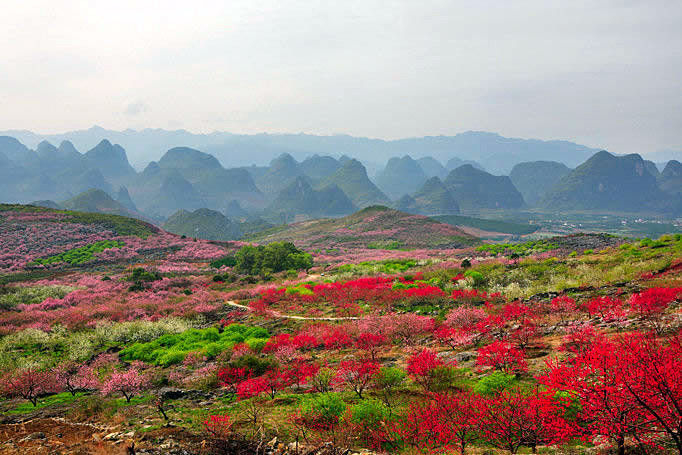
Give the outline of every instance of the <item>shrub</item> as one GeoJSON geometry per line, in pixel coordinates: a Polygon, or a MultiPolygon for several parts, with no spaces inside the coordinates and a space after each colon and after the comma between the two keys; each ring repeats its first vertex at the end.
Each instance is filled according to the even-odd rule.
{"type": "Polygon", "coordinates": [[[514,375],[507,374],[501,371],[497,371],[480,379],[473,387],[473,392],[479,395],[494,395],[508,388],[516,380],[514,375]]]}
{"type": "Polygon", "coordinates": [[[179,334],[166,334],[153,341],[142,343],[136,343],[122,350],[120,354],[121,358],[128,361],[139,360],[165,366],[180,363],[189,352],[198,352],[211,358],[226,350],[231,350],[236,343],[247,343],[256,339],[267,340],[270,336],[265,329],[258,327],[249,327],[237,324],[226,327],[221,334],[216,328],[198,329],[191,329],[179,334]]]}
{"type": "Polygon", "coordinates": [[[292,243],[286,242],[274,242],[267,245],[252,246],[252,245],[243,246],[235,255],[235,269],[242,273],[253,275],[261,275],[265,276],[286,270],[294,270],[309,269],[313,264],[312,256],[297,248],[292,243]]]}

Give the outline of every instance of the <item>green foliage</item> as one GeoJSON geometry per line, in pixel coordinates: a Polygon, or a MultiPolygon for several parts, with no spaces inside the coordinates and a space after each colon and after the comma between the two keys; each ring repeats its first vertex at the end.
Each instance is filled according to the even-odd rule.
{"type": "Polygon", "coordinates": [[[394,240],[395,241],[377,241],[368,243],[367,246],[368,249],[374,249],[395,250],[399,250],[405,248],[402,242],[394,240]]]}
{"type": "Polygon", "coordinates": [[[500,371],[498,371],[480,379],[473,387],[473,392],[480,395],[493,395],[501,392],[506,389],[515,382],[515,375],[506,374],[500,371]]]}
{"type": "Polygon", "coordinates": [[[17,305],[22,304],[26,305],[40,303],[48,298],[61,299],[75,288],[66,286],[56,285],[54,286],[10,287],[0,287],[0,310],[7,310],[13,308],[17,305]]]}
{"type": "Polygon", "coordinates": [[[382,421],[386,421],[390,415],[390,410],[385,404],[377,400],[371,399],[366,399],[351,407],[352,420],[366,428],[373,428],[378,426],[382,421]]]}
{"type": "Polygon", "coordinates": [[[237,324],[226,327],[221,333],[217,328],[197,329],[191,329],[179,334],[170,334],[164,335],[155,340],[144,343],[136,343],[124,349],[120,353],[121,358],[128,361],[139,360],[149,363],[167,366],[181,362],[189,352],[199,352],[208,357],[213,358],[222,352],[232,348],[235,344],[245,342],[247,343],[256,339],[266,340],[270,337],[266,329],[258,327],[249,327],[237,324]]]}
{"type": "Polygon", "coordinates": [[[162,279],[161,275],[157,272],[153,271],[147,271],[145,268],[138,267],[133,269],[130,275],[126,279],[127,281],[140,282],[150,282],[160,280],[162,279]]]}
{"type": "Polygon", "coordinates": [[[452,366],[446,365],[442,365],[436,367],[430,371],[431,382],[431,392],[444,392],[456,385],[461,376],[460,370],[452,366]]]}
{"type": "Polygon", "coordinates": [[[274,273],[286,270],[294,270],[309,269],[313,263],[312,256],[299,249],[293,244],[289,242],[274,242],[267,245],[262,245],[256,246],[248,245],[241,248],[235,255],[235,268],[238,272],[254,275],[264,275],[270,273],[274,273]]]}
{"type": "Polygon", "coordinates": [[[481,273],[477,271],[473,270],[467,270],[464,274],[465,277],[473,278],[474,286],[480,286],[484,284],[485,282],[485,276],[481,273]]]}
{"type": "Polygon", "coordinates": [[[506,243],[494,244],[487,244],[477,247],[475,251],[483,252],[487,252],[493,255],[507,255],[516,254],[519,256],[526,256],[531,254],[535,254],[557,249],[558,245],[552,243],[546,240],[538,240],[515,244],[506,243]]]}
{"type": "Polygon", "coordinates": [[[253,376],[259,376],[276,367],[278,363],[272,358],[263,358],[250,354],[241,356],[237,359],[230,362],[230,366],[238,368],[245,368],[252,371],[253,376]]]}
{"type": "Polygon", "coordinates": [[[234,255],[229,255],[211,262],[210,267],[218,269],[224,266],[229,267],[234,267],[236,264],[236,259],[234,255]]]}
{"type": "Polygon", "coordinates": [[[125,245],[122,241],[110,240],[103,240],[79,248],[75,248],[49,257],[34,260],[31,264],[38,265],[50,265],[62,262],[74,265],[82,264],[94,260],[94,254],[102,252],[107,249],[120,248],[125,245]]]}
{"type": "Polygon", "coordinates": [[[301,414],[305,417],[313,419],[319,423],[335,423],[343,414],[347,407],[345,403],[337,393],[326,393],[324,394],[319,394],[304,401],[301,410],[301,414]]]}
{"type": "Polygon", "coordinates": [[[396,274],[403,273],[412,268],[418,266],[417,261],[410,259],[395,259],[397,260],[375,261],[366,261],[355,264],[346,264],[339,266],[336,270],[340,273],[349,273],[358,274],[373,273],[396,274]]]}

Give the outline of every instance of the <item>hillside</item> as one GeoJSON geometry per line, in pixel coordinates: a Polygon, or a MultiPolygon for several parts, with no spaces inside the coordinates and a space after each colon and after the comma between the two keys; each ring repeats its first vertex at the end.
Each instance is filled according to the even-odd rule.
{"type": "Polygon", "coordinates": [[[419,165],[422,169],[425,174],[430,178],[435,176],[441,179],[445,178],[449,172],[447,168],[439,161],[432,157],[428,156],[416,160],[419,165]]]}
{"type": "Polygon", "coordinates": [[[572,171],[562,163],[549,161],[522,162],[514,166],[509,176],[515,186],[522,195],[525,202],[531,205],[536,205],[552,187],[557,184],[559,180],[572,171]]]}
{"type": "Polygon", "coordinates": [[[361,208],[378,204],[386,204],[390,203],[389,199],[369,179],[365,168],[360,162],[354,159],[348,159],[343,163],[342,167],[328,177],[324,179],[318,184],[318,188],[322,188],[332,185],[336,185],[346,194],[356,207],[361,208]]]}
{"type": "Polygon", "coordinates": [[[419,163],[406,154],[403,158],[394,157],[390,158],[382,172],[377,175],[375,181],[379,189],[392,199],[395,200],[405,195],[414,193],[428,178],[419,163]]]}
{"type": "Polygon", "coordinates": [[[670,160],[661,173],[659,178],[659,182],[661,190],[671,195],[682,196],[682,163],[676,160],[670,160]]]}
{"type": "Polygon", "coordinates": [[[170,216],[162,226],[167,231],[172,233],[189,237],[211,240],[224,241],[239,239],[241,234],[238,224],[234,223],[221,213],[210,209],[203,208],[190,212],[185,210],[181,210],[170,216]]]}
{"type": "Polygon", "coordinates": [[[364,209],[356,213],[342,218],[307,221],[279,227],[253,235],[250,240],[262,243],[277,241],[290,241],[306,249],[322,248],[327,249],[342,248],[346,249],[374,247],[379,248],[457,248],[477,244],[476,239],[453,227],[423,216],[409,214],[381,206],[372,206],[364,209]]]}
{"type": "Polygon", "coordinates": [[[425,182],[413,195],[407,195],[400,199],[396,204],[397,209],[406,212],[427,215],[438,215],[455,214],[459,213],[459,205],[443,182],[437,177],[432,177],[425,182]]]}
{"type": "Polygon", "coordinates": [[[107,193],[100,189],[91,189],[60,203],[60,206],[65,209],[75,211],[117,215],[143,219],[142,215],[127,208],[119,202],[115,200],[107,193]]]}
{"type": "Polygon", "coordinates": [[[647,169],[643,159],[638,155],[615,156],[605,151],[600,151],[563,178],[548,192],[541,202],[542,207],[553,210],[604,210],[634,212],[651,210],[665,199],[664,193],[659,189],[656,179],[647,169]]]}
{"type": "Polygon", "coordinates": [[[321,156],[316,154],[302,161],[299,165],[300,170],[307,176],[314,181],[319,181],[331,175],[341,167],[341,163],[333,157],[327,156],[321,156]]]}
{"type": "Polygon", "coordinates": [[[272,160],[267,171],[256,180],[256,184],[261,191],[267,195],[274,196],[289,185],[298,177],[304,175],[295,159],[290,154],[286,153],[272,160]]]}
{"type": "Polygon", "coordinates": [[[347,215],[355,211],[354,205],[342,190],[337,186],[333,184],[317,190],[312,187],[306,177],[295,177],[293,182],[282,190],[271,204],[266,208],[265,213],[279,221],[292,221],[298,216],[303,215],[311,217],[317,217],[347,215]]]}
{"type": "Polygon", "coordinates": [[[470,211],[480,209],[516,209],[524,206],[524,201],[522,196],[514,186],[509,176],[496,176],[475,168],[468,164],[459,167],[451,172],[444,182],[462,211],[470,211]]]}

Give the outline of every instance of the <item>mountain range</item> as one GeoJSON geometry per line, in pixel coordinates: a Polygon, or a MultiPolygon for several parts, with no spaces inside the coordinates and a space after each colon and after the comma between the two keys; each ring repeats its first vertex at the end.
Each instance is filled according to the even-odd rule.
{"type": "Polygon", "coordinates": [[[0,201],[25,203],[32,201],[77,209],[123,214],[162,223],[180,210],[184,219],[206,215],[198,209],[208,209],[234,220],[256,220],[254,225],[274,224],[325,217],[340,217],[372,205],[391,206],[405,212],[424,215],[474,214],[488,210],[514,211],[530,207],[553,211],[590,210],[659,213],[676,216],[682,212],[679,196],[682,192],[682,163],[672,160],[660,172],[654,163],[636,155],[617,156],[604,151],[593,154],[573,169],[558,161],[539,160],[515,163],[509,175],[494,175],[476,161],[453,157],[444,164],[432,155],[415,159],[409,155],[391,157],[372,179],[361,161],[346,155],[336,158],[329,155],[314,154],[300,161],[288,152],[281,153],[267,164],[226,168],[216,156],[191,147],[172,147],[138,173],[131,167],[125,148],[103,138],[90,150],[81,154],[71,141],[63,141],[57,146],[42,140],[33,150],[12,137],[0,136],[0,201]]]}

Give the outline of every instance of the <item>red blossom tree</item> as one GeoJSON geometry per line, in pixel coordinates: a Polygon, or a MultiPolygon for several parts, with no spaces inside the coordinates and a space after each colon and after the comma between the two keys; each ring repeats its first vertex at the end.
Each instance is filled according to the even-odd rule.
{"type": "Polygon", "coordinates": [[[477,365],[482,366],[487,366],[504,372],[508,374],[515,374],[527,371],[527,366],[523,352],[510,344],[502,341],[495,341],[481,348],[478,351],[477,365]]]}
{"type": "Polygon", "coordinates": [[[38,397],[43,394],[55,392],[60,389],[59,384],[55,381],[55,377],[53,373],[49,371],[40,370],[34,367],[26,367],[13,372],[8,372],[0,381],[2,394],[8,397],[20,397],[29,401],[33,406],[37,406],[38,397]]]}
{"type": "Polygon", "coordinates": [[[150,387],[150,381],[148,375],[135,368],[131,368],[124,372],[113,372],[105,381],[100,390],[103,395],[111,395],[117,393],[122,394],[128,403],[132,398],[150,387]]]}
{"type": "Polygon", "coordinates": [[[368,360],[359,360],[361,361],[348,360],[340,363],[335,378],[335,383],[339,386],[349,387],[357,394],[359,398],[362,398],[362,394],[371,384],[373,379],[379,371],[379,365],[368,360]]]}
{"type": "Polygon", "coordinates": [[[366,351],[369,355],[373,362],[374,361],[378,352],[381,350],[382,346],[386,343],[386,339],[383,335],[366,332],[359,334],[356,340],[356,344],[357,348],[366,351]]]}

